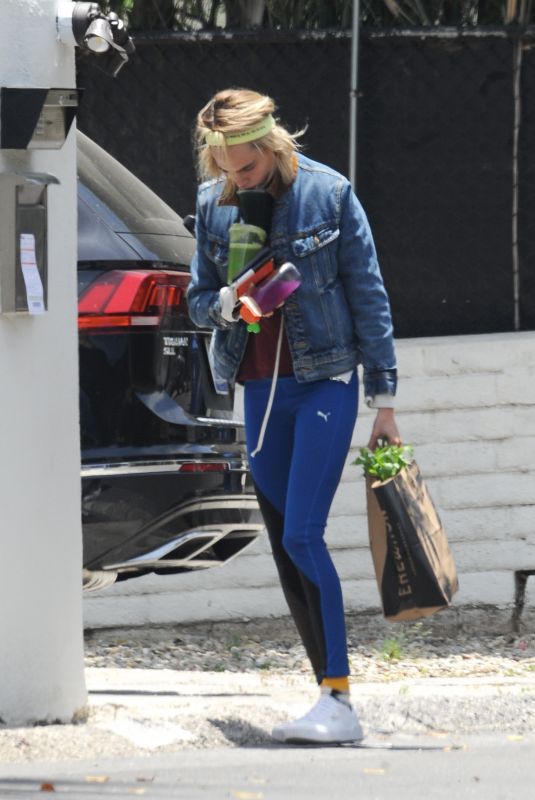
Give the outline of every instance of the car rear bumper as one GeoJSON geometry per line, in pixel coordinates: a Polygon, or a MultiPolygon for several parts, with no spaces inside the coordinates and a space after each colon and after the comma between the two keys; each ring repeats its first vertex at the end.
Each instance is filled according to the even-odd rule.
{"type": "Polygon", "coordinates": [[[180,458],[182,459],[85,464],[82,469],[82,519],[84,531],[84,569],[91,571],[112,571],[125,578],[149,571],[161,573],[197,570],[225,564],[258,538],[264,527],[248,471],[240,457],[213,460],[180,458]]]}

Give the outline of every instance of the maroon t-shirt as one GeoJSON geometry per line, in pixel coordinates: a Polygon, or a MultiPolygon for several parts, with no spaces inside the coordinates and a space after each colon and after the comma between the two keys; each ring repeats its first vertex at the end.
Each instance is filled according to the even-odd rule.
{"type": "MultiPolygon", "coordinates": [[[[277,344],[281,321],[281,312],[279,308],[269,317],[263,317],[260,322],[261,329],[259,333],[250,333],[245,353],[236,380],[241,384],[245,381],[272,377],[274,372],[277,344]]],[[[283,376],[293,375],[293,365],[285,330],[283,333],[278,375],[283,376]]]]}

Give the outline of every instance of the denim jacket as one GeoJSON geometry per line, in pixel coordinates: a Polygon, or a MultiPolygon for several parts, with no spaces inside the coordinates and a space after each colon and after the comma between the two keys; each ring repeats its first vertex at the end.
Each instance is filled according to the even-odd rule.
{"type": "MultiPolygon", "coordinates": [[[[303,283],[286,301],[282,311],[296,379],[301,383],[337,376],[362,364],[364,373],[364,390],[367,397],[395,393],[397,377],[390,306],[379,269],[375,248],[366,216],[347,179],[330,168],[299,154],[297,175],[291,186],[275,201],[269,242],[278,265],[288,260],[297,265],[303,283]]],[[[230,225],[238,220],[238,209],[234,206],[218,205],[223,180],[212,180],[201,185],[197,194],[196,227],[197,247],[191,266],[192,279],[188,291],[189,314],[198,326],[213,328],[211,356],[216,372],[230,383],[234,383],[249,335],[243,322],[228,323],[220,315],[219,290],[226,282],[230,225]]]]}

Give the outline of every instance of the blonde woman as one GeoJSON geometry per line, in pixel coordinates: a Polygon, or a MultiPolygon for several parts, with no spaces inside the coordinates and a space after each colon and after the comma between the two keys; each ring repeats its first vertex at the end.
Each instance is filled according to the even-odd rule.
{"type": "Polygon", "coordinates": [[[328,744],[359,741],[363,736],[360,720],[350,701],[349,670],[341,583],[323,537],[328,514],[348,453],[357,414],[359,388],[357,366],[363,365],[365,402],[377,410],[369,444],[374,449],[379,438],[401,443],[393,411],[397,377],[390,308],[367,219],[345,176],[301,154],[297,135],[287,131],[276,117],[272,98],[244,88],[220,91],[200,110],[195,127],[200,183],[196,213],[197,244],[188,296],[190,312],[195,324],[214,328],[211,356],[215,370],[226,382],[244,384],[245,428],[251,471],[285,597],[320,687],[320,699],[302,719],[278,724],[272,734],[277,741],[328,744]],[[264,188],[275,198],[269,240],[277,263],[293,262],[299,269],[303,283],[273,315],[262,319],[261,333],[251,335],[237,313],[237,299],[226,283],[230,225],[239,220],[238,189],[264,188]]]}

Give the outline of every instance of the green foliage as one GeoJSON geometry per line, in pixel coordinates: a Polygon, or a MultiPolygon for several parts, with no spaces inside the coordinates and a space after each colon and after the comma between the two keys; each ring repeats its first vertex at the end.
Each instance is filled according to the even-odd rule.
{"type": "Polygon", "coordinates": [[[324,29],[335,28],[350,29],[352,19],[352,0],[313,0],[266,0],[267,20],[269,28],[278,29],[324,29]]]}
{"type": "Polygon", "coordinates": [[[413,447],[409,445],[398,446],[387,444],[377,448],[373,451],[366,447],[360,448],[360,454],[352,463],[363,467],[364,473],[383,481],[393,477],[399,473],[401,469],[410,464],[413,459],[413,447]]]}
{"type": "Polygon", "coordinates": [[[401,660],[404,656],[403,646],[404,644],[404,636],[401,632],[401,634],[385,638],[382,645],[380,654],[384,661],[396,661],[401,660]]]}
{"type": "Polygon", "coordinates": [[[489,24],[501,25],[506,21],[514,21],[506,17],[515,14],[515,9],[511,9],[511,0],[455,0],[361,0],[361,22],[366,25],[385,27],[399,26],[404,27],[459,26],[463,27],[489,24]]]}
{"type": "MultiPolygon", "coordinates": [[[[244,30],[259,27],[267,29],[298,30],[351,29],[353,0],[100,0],[101,8],[114,11],[127,21],[130,30],[164,30],[193,31],[226,29],[231,30],[244,30]]],[[[535,23],[535,9],[532,0],[360,0],[360,24],[366,27],[414,27],[498,25],[513,23],[535,23]]]]}

